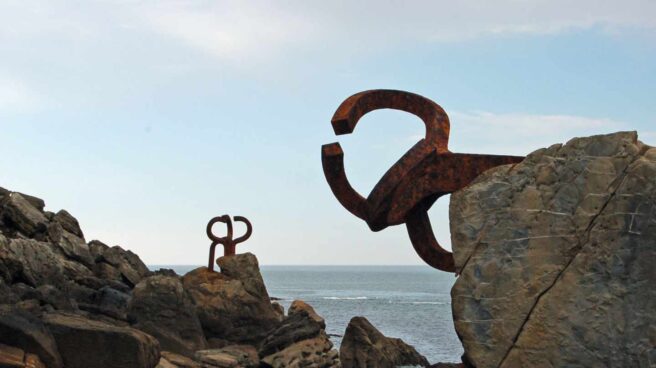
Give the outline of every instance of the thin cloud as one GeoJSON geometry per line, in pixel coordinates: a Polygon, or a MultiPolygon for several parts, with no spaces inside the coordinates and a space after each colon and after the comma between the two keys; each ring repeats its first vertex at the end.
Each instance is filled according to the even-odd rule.
{"type": "MultiPolygon", "coordinates": [[[[500,114],[488,112],[450,112],[451,128],[449,147],[452,152],[460,152],[525,155],[537,149],[556,143],[563,143],[574,137],[609,133],[617,131],[630,129],[628,124],[610,119],[556,114],[548,115],[517,113],[504,113],[500,114]]],[[[414,141],[423,137],[413,136],[408,138],[414,141]]]]}

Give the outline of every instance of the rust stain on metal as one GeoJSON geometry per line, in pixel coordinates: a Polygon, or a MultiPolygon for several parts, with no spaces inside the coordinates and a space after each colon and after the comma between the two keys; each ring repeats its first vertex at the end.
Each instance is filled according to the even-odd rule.
{"type": "Polygon", "coordinates": [[[207,236],[212,240],[210,248],[209,257],[208,268],[210,271],[214,271],[215,248],[219,244],[223,245],[224,251],[224,256],[234,255],[236,251],[236,245],[245,241],[252,235],[252,226],[249,220],[242,216],[234,216],[234,222],[243,222],[246,226],[246,230],[245,234],[233,240],[233,227],[232,221],[229,215],[223,215],[212,218],[208,223],[206,229],[207,236]],[[225,223],[227,227],[227,234],[223,237],[219,237],[213,234],[212,229],[213,225],[219,222],[225,223]]]}
{"type": "Polygon", "coordinates": [[[493,155],[453,153],[448,150],[450,123],[447,114],[438,104],[420,95],[396,90],[371,90],[358,93],[346,99],[338,108],[331,121],[335,135],[349,134],[353,132],[360,118],[369,112],[380,109],[393,109],[405,111],[417,116],[423,121],[426,128],[426,135],[398,160],[382,177],[366,199],[349,184],[344,167],[344,153],[339,143],[322,145],[322,163],[325,177],[336,198],[348,211],[366,222],[372,231],[379,231],[391,226],[405,223],[412,245],[422,260],[433,267],[444,271],[455,272],[453,255],[441,247],[435,237],[427,212],[438,198],[463,188],[484,171],[496,166],[521,162],[525,157],[493,155]]]}

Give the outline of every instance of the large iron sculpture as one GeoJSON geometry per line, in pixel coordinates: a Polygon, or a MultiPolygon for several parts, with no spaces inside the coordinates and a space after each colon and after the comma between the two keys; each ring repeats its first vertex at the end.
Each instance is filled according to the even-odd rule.
{"type": "Polygon", "coordinates": [[[446,113],[438,104],[420,95],[396,90],[371,90],[358,93],[346,99],[338,108],[330,122],[336,135],[349,134],[353,132],[360,118],[369,112],[380,109],[394,109],[408,112],[422,119],[426,128],[426,135],[396,162],[383,176],[366,199],[356,192],[347,179],[343,160],[344,154],[339,143],[322,145],[322,163],[325,176],[332,191],[340,203],[349,211],[366,222],[372,231],[380,231],[389,226],[405,223],[412,245],[420,257],[432,267],[449,272],[455,272],[453,255],[441,247],[435,237],[427,212],[438,198],[463,188],[484,171],[496,166],[521,162],[525,157],[454,153],[448,150],[450,123],[446,113]]]}
{"type": "Polygon", "coordinates": [[[229,215],[223,215],[212,218],[208,223],[206,230],[207,235],[212,241],[210,248],[209,257],[208,268],[210,271],[214,271],[215,248],[219,244],[223,245],[224,249],[224,256],[234,255],[236,252],[236,245],[245,241],[252,235],[252,226],[249,220],[242,216],[234,216],[234,222],[243,222],[246,226],[246,230],[245,234],[233,240],[233,230],[232,221],[229,215]],[[218,237],[212,233],[212,229],[213,225],[219,222],[227,224],[227,234],[223,237],[218,237]]]}

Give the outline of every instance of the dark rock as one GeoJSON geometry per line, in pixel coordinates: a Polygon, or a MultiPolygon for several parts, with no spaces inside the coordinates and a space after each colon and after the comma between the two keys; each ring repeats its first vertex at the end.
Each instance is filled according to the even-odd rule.
{"type": "Polygon", "coordinates": [[[158,339],[162,349],[188,356],[193,357],[196,350],[206,349],[207,345],[193,302],[184,289],[178,277],[156,275],[145,278],[135,286],[129,306],[129,318],[134,327],[146,332],[158,339]]]}
{"type": "Polygon", "coordinates": [[[1,277],[0,279],[0,305],[5,304],[12,304],[16,303],[20,299],[14,292],[10,286],[9,287],[1,277]]]}
{"type": "Polygon", "coordinates": [[[12,193],[4,197],[0,205],[2,208],[3,222],[19,232],[29,237],[32,237],[39,233],[45,233],[47,226],[48,220],[42,212],[23,196],[18,193],[12,193]]]}
{"type": "Polygon", "coordinates": [[[93,240],[88,243],[89,250],[93,259],[94,259],[94,262],[100,262],[103,254],[108,248],[109,250],[109,246],[97,240],[93,240]]]}
{"type": "Polygon", "coordinates": [[[285,315],[285,313],[284,306],[277,302],[271,302],[272,306],[277,315],[279,320],[281,321],[284,319],[285,315]]]}
{"type": "Polygon", "coordinates": [[[234,344],[256,344],[266,336],[267,332],[279,324],[279,316],[272,306],[267,292],[261,277],[257,260],[254,255],[247,253],[226,257],[221,257],[218,262],[221,266],[221,272],[212,272],[203,267],[199,268],[188,273],[182,278],[184,287],[189,293],[196,306],[197,312],[206,337],[227,340],[234,344]]]}
{"type": "Polygon", "coordinates": [[[38,299],[42,304],[46,304],[51,305],[54,309],[58,310],[67,311],[74,311],[78,309],[76,301],[72,299],[65,293],[61,289],[57,288],[52,285],[41,285],[35,289],[38,294],[38,299]]]}
{"type": "Polygon", "coordinates": [[[259,358],[255,347],[248,345],[232,345],[220,349],[204,350],[198,351],[195,359],[211,367],[226,368],[254,368],[259,366],[259,358]]]}
{"type": "Polygon", "coordinates": [[[130,295],[107,286],[105,286],[93,294],[93,297],[90,303],[80,304],[80,308],[93,313],[102,314],[121,321],[127,321],[127,311],[130,298],[130,295]]]}
{"type": "Polygon", "coordinates": [[[26,200],[34,207],[40,211],[40,212],[44,212],[45,204],[44,200],[34,196],[19,192],[15,192],[15,193],[20,195],[26,200]]]}
{"type": "Polygon", "coordinates": [[[102,253],[101,260],[116,268],[121,274],[124,280],[131,286],[135,285],[144,277],[150,274],[150,272],[146,266],[137,255],[128,250],[127,251],[118,246],[114,246],[107,249],[102,253]]]}
{"type": "Polygon", "coordinates": [[[379,331],[364,317],[353,317],[347,327],[340,348],[340,360],[344,368],[362,368],[393,367],[406,365],[415,366],[429,366],[427,359],[416,351],[413,347],[407,344],[400,339],[386,337],[379,331]]]}
{"type": "Polygon", "coordinates": [[[156,366],[160,358],[159,345],[156,339],[138,330],[127,327],[121,327],[98,321],[91,320],[80,316],[60,314],[49,314],[44,317],[44,321],[52,333],[55,339],[66,368],[152,368],[156,366]]]}
{"type": "Polygon", "coordinates": [[[325,321],[322,317],[317,314],[313,307],[301,300],[294,300],[290,306],[288,312],[288,316],[292,316],[303,311],[313,320],[320,325],[322,329],[325,329],[325,321]]]}
{"type": "Polygon", "coordinates": [[[301,310],[285,319],[281,325],[269,333],[260,345],[259,356],[263,357],[284,349],[286,347],[291,345],[296,342],[317,336],[323,328],[322,325],[311,318],[306,311],[301,310]]]}
{"type": "Polygon", "coordinates": [[[63,368],[63,362],[54,339],[50,332],[45,327],[41,321],[30,314],[16,308],[0,309],[0,343],[9,345],[19,347],[26,352],[38,355],[43,362],[50,368],[63,368]]]}
{"type": "Polygon", "coordinates": [[[161,268],[160,269],[152,272],[151,274],[154,275],[158,275],[172,277],[180,277],[173,269],[169,269],[161,268]]]}
{"type": "Polygon", "coordinates": [[[61,224],[57,222],[53,222],[48,227],[48,234],[52,242],[63,255],[72,260],[77,261],[89,268],[92,268],[94,264],[94,260],[84,239],[77,236],[64,229],[61,224]]]}
{"type": "Polygon", "coordinates": [[[29,239],[7,239],[0,235],[0,269],[4,275],[3,276],[8,283],[22,282],[32,286],[36,286],[47,284],[60,285],[65,279],[65,260],[51,250],[49,244],[29,239]]]}
{"type": "Polygon", "coordinates": [[[181,355],[166,351],[161,351],[161,355],[167,362],[167,363],[171,364],[175,367],[184,368],[206,368],[201,365],[201,363],[181,355]]]}
{"type": "Polygon", "coordinates": [[[61,209],[54,217],[54,221],[60,224],[64,230],[65,230],[81,239],[84,243],[84,236],[79,224],[77,220],[69,213],[65,210],[61,209]]]}

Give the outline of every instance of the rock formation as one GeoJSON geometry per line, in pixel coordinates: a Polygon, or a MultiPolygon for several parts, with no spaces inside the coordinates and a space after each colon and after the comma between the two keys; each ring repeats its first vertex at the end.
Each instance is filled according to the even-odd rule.
{"type": "Polygon", "coordinates": [[[379,331],[364,317],[353,317],[347,327],[340,348],[340,359],[344,368],[384,368],[402,366],[420,366],[425,367],[429,366],[427,359],[416,351],[413,347],[407,344],[400,339],[386,337],[379,331]]]}
{"type": "Polygon", "coordinates": [[[262,340],[268,332],[280,323],[280,316],[273,307],[261,276],[258,263],[256,258],[251,252],[227,257],[220,257],[217,262],[220,267],[220,272],[212,272],[205,267],[201,267],[187,273],[182,279],[184,287],[188,292],[195,305],[201,323],[208,339],[212,340],[215,346],[231,344],[255,344],[262,340]]]}
{"type": "Polygon", "coordinates": [[[656,227],[656,149],[640,143],[635,132],[623,132],[614,134],[576,139],[533,152],[520,164],[495,168],[485,173],[469,186],[451,196],[450,220],[455,262],[460,276],[452,290],[452,305],[456,329],[465,349],[465,362],[476,367],[557,367],[572,366],[617,367],[649,367],[656,363],[656,227]]]}
{"type": "Polygon", "coordinates": [[[87,243],[77,220],[65,210],[54,213],[45,211],[45,202],[35,197],[0,188],[0,367],[69,368],[154,368],[181,367],[185,368],[310,367],[340,367],[338,355],[325,332],[325,323],[312,307],[301,301],[296,301],[286,317],[281,305],[272,303],[260,274],[257,258],[250,253],[218,258],[219,272],[209,272],[204,266],[181,277],[171,270],[150,271],[137,255],[118,246],[111,247],[97,240],[87,243]]]}

